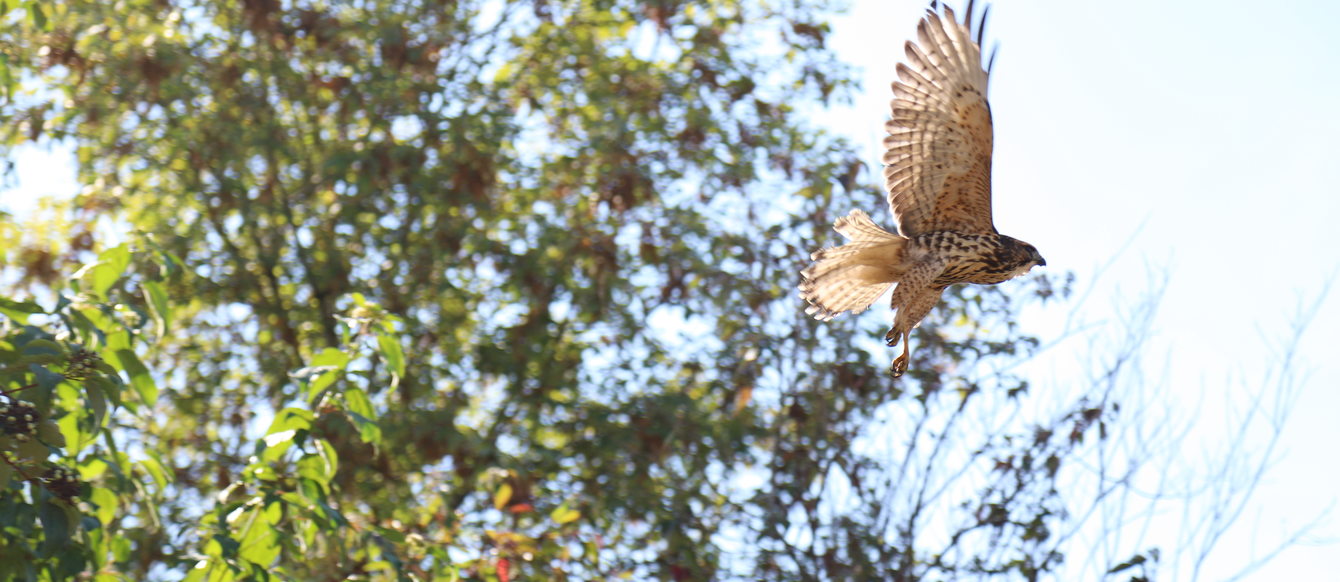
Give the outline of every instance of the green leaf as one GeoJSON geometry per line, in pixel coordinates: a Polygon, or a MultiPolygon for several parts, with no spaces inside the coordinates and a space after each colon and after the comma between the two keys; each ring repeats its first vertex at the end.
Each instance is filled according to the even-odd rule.
{"type": "Polygon", "coordinates": [[[132,387],[139,396],[143,404],[152,407],[157,400],[158,390],[156,384],[147,368],[132,350],[123,348],[111,352],[108,359],[119,369],[128,375],[132,387]]]}
{"type": "Polygon", "coordinates": [[[349,411],[368,419],[375,418],[375,411],[373,405],[367,395],[362,389],[356,387],[352,387],[344,392],[345,401],[349,411]]]}
{"type": "Polygon", "coordinates": [[[365,442],[376,445],[381,443],[382,433],[380,427],[375,419],[376,413],[374,406],[364,391],[356,387],[352,387],[344,392],[347,411],[359,431],[360,438],[365,442]]]}
{"type": "MultiPolygon", "coordinates": [[[[8,99],[12,98],[12,91],[15,81],[9,61],[7,56],[0,54],[0,95],[8,99]]],[[[4,14],[9,11],[0,2],[0,14],[4,14]]],[[[4,573],[1,569],[0,573],[4,573]]]]}
{"type": "Polygon", "coordinates": [[[344,368],[349,361],[349,356],[342,351],[335,348],[327,347],[314,357],[308,365],[312,367],[328,367],[344,368]]]}
{"type": "Polygon", "coordinates": [[[298,461],[298,476],[317,482],[323,486],[328,484],[333,473],[325,460],[320,454],[309,453],[301,457],[298,461]]]}
{"type": "Polygon", "coordinates": [[[172,480],[172,476],[170,472],[166,470],[159,458],[155,454],[150,454],[136,464],[151,477],[158,491],[163,491],[172,480]]]}
{"type": "Polygon", "coordinates": [[[407,537],[405,533],[398,530],[374,525],[372,527],[377,534],[395,544],[401,544],[405,543],[407,537]]]}
{"type": "Polygon", "coordinates": [[[95,377],[84,381],[84,397],[89,410],[94,416],[94,425],[101,428],[107,412],[106,392],[114,385],[102,377],[95,377]]]}
{"type": "MultiPolygon", "coordinates": [[[[85,397],[97,420],[97,425],[102,426],[107,410],[107,400],[111,399],[112,403],[118,406],[122,405],[120,398],[122,384],[112,379],[120,380],[113,375],[104,376],[100,375],[92,375],[84,381],[85,397]]],[[[132,404],[130,407],[133,411],[137,408],[132,404]]]]}
{"type": "Polygon", "coordinates": [[[107,292],[124,273],[130,262],[131,253],[127,245],[123,244],[104,251],[99,255],[97,261],[81,269],[74,276],[85,283],[87,292],[98,297],[106,299],[107,292]]]}
{"type": "Polygon", "coordinates": [[[308,402],[315,402],[327,388],[343,375],[343,371],[338,369],[334,369],[325,372],[316,377],[311,383],[307,393],[308,402]]]}
{"type": "Polygon", "coordinates": [[[172,316],[172,308],[162,284],[156,281],[143,281],[142,287],[152,315],[157,325],[157,334],[160,339],[165,336],[171,324],[172,316]]]}
{"type": "Polygon", "coordinates": [[[317,439],[315,443],[318,449],[318,453],[325,464],[327,480],[333,478],[338,468],[339,460],[337,451],[329,442],[323,439],[317,439]]]}
{"type": "Polygon", "coordinates": [[[310,411],[298,408],[289,407],[284,409],[277,413],[269,428],[266,433],[268,435],[283,431],[298,429],[305,430],[310,429],[314,420],[314,415],[310,411]]]}
{"type": "Polygon", "coordinates": [[[299,429],[289,429],[268,434],[261,440],[265,447],[260,455],[262,461],[271,462],[279,459],[292,446],[294,438],[298,435],[299,429]]]}
{"type": "Polygon", "coordinates": [[[84,431],[80,421],[83,415],[76,413],[67,414],[57,419],[56,423],[62,434],[62,438],[66,443],[66,450],[72,453],[78,453],[94,441],[89,432],[84,431]]]}
{"type": "MultiPolygon", "coordinates": [[[[309,478],[300,477],[297,479],[299,498],[306,501],[314,503],[319,503],[327,497],[328,489],[327,485],[320,480],[316,480],[309,478]]],[[[320,512],[311,512],[307,514],[316,522],[320,522],[319,526],[323,529],[331,527],[330,523],[325,521],[325,516],[320,512]]]]}
{"type": "Polygon", "coordinates": [[[363,417],[354,413],[352,416],[359,433],[360,438],[363,442],[374,445],[380,445],[382,441],[382,432],[377,422],[363,417]]]}
{"type": "Polygon", "coordinates": [[[41,1],[32,0],[28,3],[29,17],[35,26],[44,31],[50,31],[49,21],[47,17],[41,1]]]}
{"type": "Polygon", "coordinates": [[[59,427],[55,422],[48,419],[39,423],[37,429],[37,436],[40,440],[49,445],[55,447],[65,447],[66,441],[61,432],[59,427]]]}
{"type": "Polygon", "coordinates": [[[308,402],[315,402],[331,384],[342,376],[350,358],[347,354],[337,349],[328,347],[324,349],[312,359],[307,367],[292,374],[299,379],[311,378],[311,375],[316,374],[310,381],[307,393],[308,402]]]}
{"type": "Polygon", "coordinates": [[[43,528],[43,536],[42,551],[48,555],[53,554],[70,541],[71,529],[71,522],[65,508],[49,499],[43,499],[38,504],[38,516],[43,528]]]}
{"type": "MultiPolygon", "coordinates": [[[[36,439],[30,437],[15,446],[15,452],[21,460],[32,462],[40,462],[45,460],[50,454],[50,448],[36,439]]],[[[12,437],[16,439],[19,437],[12,437]]]]}
{"type": "Polygon", "coordinates": [[[88,502],[95,507],[94,515],[102,525],[110,524],[116,514],[119,504],[117,496],[111,490],[101,487],[93,487],[88,502]]]}
{"type": "Polygon", "coordinates": [[[277,502],[264,509],[251,508],[245,515],[245,521],[242,528],[238,556],[243,559],[262,566],[270,566],[279,553],[279,545],[277,541],[279,533],[274,526],[282,510],[278,510],[277,502]],[[271,511],[269,507],[274,507],[277,511],[271,511]]]}
{"type": "MultiPolygon", "coordinates": [[[[22,351],[23,355],[54,355],[63,358],[67,356],[66,349],[60,343],[45,339],[34,339],[23,344],[22,351]]],[[[28,363],[36,363],[34,360],[22,359],[21,362],[28,363]]],[[[49,363],[47,360],[42,363],[49,363]]]]}
{"type": "Polygon", "coordinates": [[[298,429],[290,429],[268,434],[261,439],[267,447],[276,447],[282,444],[291,442],[298,432],[298,429]]]}
{"type": "Polygon", "coordinates": [[[395,375],[397,379],[403,377],[405,372],[405,360],[401,345],[397,336],[389,332],[377,331],[378,351],[389,368],[395,375]]]}
{"type": "Polygon", "coordinates": [[[20,324],[26,324],[30,315],[46,313],[43,309],[34,302],[30,301],[19,302],[6,298],[0,297],[0,313],[20,324]]]}

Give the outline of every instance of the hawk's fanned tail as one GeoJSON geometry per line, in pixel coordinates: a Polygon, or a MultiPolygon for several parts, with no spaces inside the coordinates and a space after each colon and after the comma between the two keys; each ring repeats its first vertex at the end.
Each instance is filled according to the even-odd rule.
{"type": "Polygon", "coordinates": [[[841,246],[820,250],[810,256],[814,262],[801,272],[800,296],[811,305],[805,311],[819,320],[828,320],[843,312],[857,313],[866,309],[897,280],[901,273],[902,256],[907,239],[886,231],[875,224],[865,212],[854,209],[850,214],[837,220],[833,229],[852,241],[841,246]]]}

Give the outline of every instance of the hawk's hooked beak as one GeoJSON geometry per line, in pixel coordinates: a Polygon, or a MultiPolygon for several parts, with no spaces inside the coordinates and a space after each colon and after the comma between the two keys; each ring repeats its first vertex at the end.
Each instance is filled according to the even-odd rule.
{"type": "Polygon", "coordinates": [[[1039,257],[1037,262],[1037,266],[1046,266],[1046,260],[1040,256],[1039,257]]]}

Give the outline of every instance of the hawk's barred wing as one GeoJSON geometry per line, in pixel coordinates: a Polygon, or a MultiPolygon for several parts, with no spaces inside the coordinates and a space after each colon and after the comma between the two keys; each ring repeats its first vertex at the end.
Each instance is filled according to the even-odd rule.
{"type": "Polygon", "coordinates": [[[899,80],[893,83],[892,119],[886,123],[885,153],[883,159],[888,200],[901,234],[908,237],[931,232],[949,230],[964,233],[996,233],[992,220],[990,182],[992,146],[992,122],[986,95],[989,71],[982,69],[980,41],[985,12],[974,40],[971,22],[973,10],[970,2],[965,20],[957,22],[953,11],[945,6],[943,17],[931,9],[918,25],[918,41],[906,43],[907,62],[897,65],[899,80]]]}

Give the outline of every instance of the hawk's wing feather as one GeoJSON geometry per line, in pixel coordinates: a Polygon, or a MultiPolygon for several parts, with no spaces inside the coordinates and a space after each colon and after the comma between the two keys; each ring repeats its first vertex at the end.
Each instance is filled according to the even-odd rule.
{"type": "Polygon", "coordinates": [[[988,73],[982,68],[980,42],[974,41],[970,12],[962,22],[956,21],[953,11],[945,6],[943,17],[931,10],[918,25],[918,41],[906,43],[907,63],[897,65],[898,80],[893,85],[892,117],[886,124],[884,171],[890,207],[902,235],[909,236],[948,230],[966,233],[996,233],[991,216],[990,174],[992,147],[992,123],[986,96],[988,73]]]}

